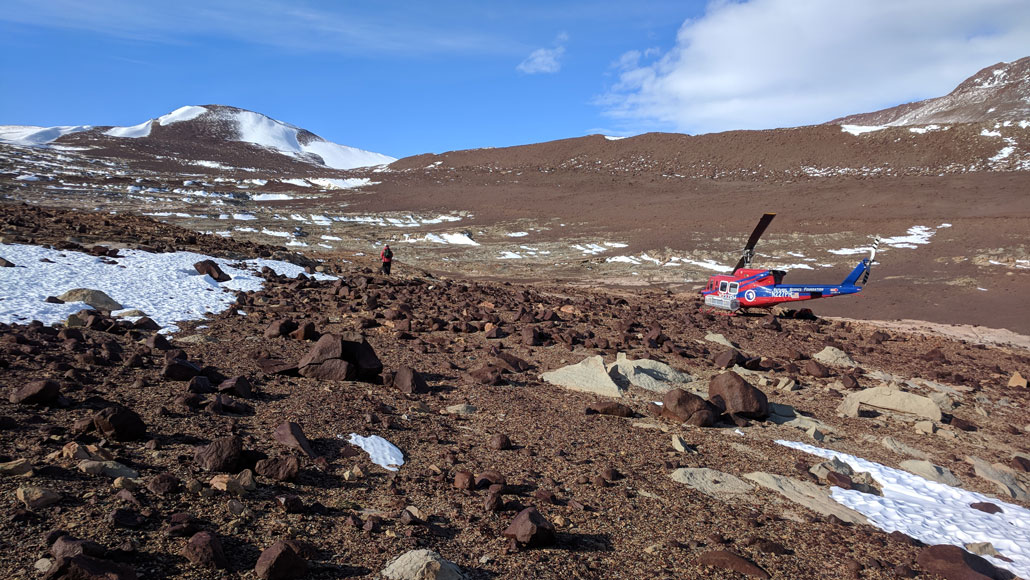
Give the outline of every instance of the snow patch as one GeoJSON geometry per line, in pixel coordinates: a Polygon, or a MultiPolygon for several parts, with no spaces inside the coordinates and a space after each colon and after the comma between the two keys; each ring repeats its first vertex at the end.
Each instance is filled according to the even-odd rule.
{"type": "Polygon", "coordinates": [[[105,135],[123,138],[140,138],[149,137],[154,120],[152,119],[137,125],[126,127],[113,127],[104,132],[105,135]]]}
{"type": "Polygon", "coordinates": [[[888,128],[885,126],[872,126],[850,125],[841,125],[842,132],[843,131],[857,136],[866,133],[878,131],[888,128]]]}
{"type": "Polygon", "coordinates": [[[94,128],[89,125],[44,127],[34,126],[0,125],[0,142],[14,145],[29,146],[36,146],[48,144],[64,135],[86,131],[94,128]]]}
{"type": "MultiPolygon", "coordinates": [[[[403,453],[395,446],[384,438],[374,435],[366,437],[351,433],[348,439],[348,443],[360,448],[369,454],[371,461],[391,471],[397,471],[399,466],[404,464],[403,453]]],[[[344,435],[337,435],[338,438],[343,439],[344,435]]]]}

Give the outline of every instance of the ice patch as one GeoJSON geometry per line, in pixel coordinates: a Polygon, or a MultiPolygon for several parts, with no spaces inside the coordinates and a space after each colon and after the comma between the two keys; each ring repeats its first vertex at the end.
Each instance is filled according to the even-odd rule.
{"type": "Polygon", "coordinates": [[[260,194],[250,195],[250,199],[253,201],[283,201],[296,199],[295,197],[287,194],[279,193],[268,193],[264,194],[260,194]]]}
{"type": "MultiPolygon", "coordinates": [[[[384,438],[374,435],[367,437],[363,437],[352,432],[348,439],[348,443],[360,448],[368,453],[372,462],[383,467],[388,470],[393,471],[397,471],[399,466],[404,464],[403,453],[395,446],[384,438]]],[[[343,439],[344,435],[337,435],[338,438],[343,439]]]]}
{"type": "MultiPolygon", "coordinates": [[[[82,303],[49,304],[43,300],[48,296],[56,296],[74,288],[91,288],[103,291],[125,307],[141,310],[166,329],[174,332],[178,321],[200,319],[207,315],[221,313],[235,302],[235,291],[260,291],[264,281],[257,273],[262,266],[269,266],[278,273],[293,277],[303,272],[303,268],[286,262],[263,260],[232,261],[191,252],[151,253],[138,250],[121,250],[118,258],[102,258],[79,252],[54,250],[37,246],[0,244],[0,254],[18,266],[0,270],[0,322],[11,324],[38,320],[47,325],[63,322],[69,315],[89,307],[82,303]],[[196,272],[193,263],[212,258],[232,280],[220,284],[196,272]],[[41,262],[45,258],[53,262],[41,262]]],[[[316,273],[316,278],[326,280],[336,279],[316,273]]]]}
{"type": "Polygon", "coordinates": [[[841,125],[842,132],[847,132],[853,135],[859,135],[865,133],[878,131],[888,128],[885,126],[872,126],[850,125],[841,125]]]}
{"type": "Polygon", "coordinates": [[[872,524],[887,532],[900,531],[929,545],[948,544],[959,546],[975,542],[990,542],[998,552],[1013,560],[1009,563],[990,556],[982,556],[997,566],[1024,577],[1030,577],[1030,510],[986,495],[927,480],[919,476],[850,455],[797,442],[777,440],[778,444],[828,459],[836,458],[852,467],[857,472],[867,472],[881,485],[883,495],[879,496],[833,487],[831,497],[837,502],[866,516],[872,524]],[[999,513],[991,514],[971,508],[970,503],[990,502],[1003,509],[999,513]]]}

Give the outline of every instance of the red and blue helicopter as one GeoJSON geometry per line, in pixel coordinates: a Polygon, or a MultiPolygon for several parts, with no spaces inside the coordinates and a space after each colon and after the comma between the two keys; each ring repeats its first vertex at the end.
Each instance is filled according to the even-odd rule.
{"type": "Polygon", "coordinates": [[[741,257],[729,275],[712,275],[702,292],[705,307],[733,314],[747,308],[768,308],[781,303],[818,299],[859,293],[867,282],[880,238],[874,238],[869,258],[863,259],[840,284],[830,285],[807,284],[803,285],[782,284],[786,271],[749,268],[754,255],[754,247],[776,214],[767,212],[762,217],[748,240],[741,257]]]}

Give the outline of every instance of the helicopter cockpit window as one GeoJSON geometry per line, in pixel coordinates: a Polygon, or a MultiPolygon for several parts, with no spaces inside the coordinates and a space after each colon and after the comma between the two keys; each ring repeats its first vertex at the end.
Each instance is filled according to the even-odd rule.
{"type": "Polygon", "coordinates": [[[734,282],[729,284],[729,292],[735,295],[738,291],[739,285],[737,282],[734,282]]]}
{"type": "Polygon", "coordinates": [[[721,281],[720,284],[719,288],[719,292],[727,292],[728,288],[728,282],[724,281],[721,281]]]}

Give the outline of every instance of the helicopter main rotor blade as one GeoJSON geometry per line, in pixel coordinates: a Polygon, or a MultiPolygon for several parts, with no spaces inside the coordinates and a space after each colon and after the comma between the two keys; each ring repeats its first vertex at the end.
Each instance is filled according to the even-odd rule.
{"type": "Polygon", "coordinates": [[[733,273],[742,268],[750,264],[754,248],[761,236],[767,228],[776,214],[774,213],[765,213],[756,226],[748,240],[741,257],[733,269],[733,273]]]}

